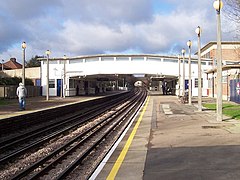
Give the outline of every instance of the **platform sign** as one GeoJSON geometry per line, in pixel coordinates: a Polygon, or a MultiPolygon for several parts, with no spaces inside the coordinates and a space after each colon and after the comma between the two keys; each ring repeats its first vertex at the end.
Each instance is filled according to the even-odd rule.
{"type": "Polygon", "coordinates": [[[230,101],[231,101],[235,102],[240,103],[240,79],[232,79],[234,80],[230,80],[230,101]]]}
{"type": "Polygon", "coordinates": [[[240,82],[237,82],[236,87],[236,91],[237,95],[240,95],[240,82]]]}

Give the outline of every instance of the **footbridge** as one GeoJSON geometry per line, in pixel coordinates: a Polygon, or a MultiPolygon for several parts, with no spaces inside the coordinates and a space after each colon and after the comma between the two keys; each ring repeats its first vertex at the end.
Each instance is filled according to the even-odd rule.
{"type": "MultiPolygon", "coordinates": [[[[50,95],[55,96],[62,94],[65,95],[70,96],[80,93],[86,93],[86,88],[96,92],[96,87],[101,91],[104,87],[111,86],[114,88],[118,87],[123,89],[133,85],[135,81],[140,81],[151,90],[160,90],[163,83],[168,84],[172,89],[176,89],[178,83],[180,82],[180,89],[183,84],[181,79],[183,78],[183,72],[185,72],[186,87],[188,85],[189,69],[188,58],[183,59],[176,56],[167,56],[142,54],[140,55],[95,55],[71,57],[51,58],[50,57],[48,62],[47,59],[41,59],[41,77],[43,89],[43,96],[46,86],[47,78],[49,78],[50,95]],[[45,77],[47,73],[47,65],[49,62],[49,77],[45,77]]],[[[196,82],[198,69],[198,62],[196,58],[191,58],[191,72],[193,88],[193,95],[197,94],[196,82]]],[[[211,60],[209,59],[201,59],[202,71],[202,78],[207,80],[206,74],[204,72],[212,67],[211,60]]],[[[207,86],[207,81],[203,81],[203,96],[206,93],[204,87],[207,86]]]]}

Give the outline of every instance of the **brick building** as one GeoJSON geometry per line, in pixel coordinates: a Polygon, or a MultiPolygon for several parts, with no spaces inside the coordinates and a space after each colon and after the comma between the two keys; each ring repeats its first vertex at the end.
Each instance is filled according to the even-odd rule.
{"type": "MultiPolygon", "coordinates": [[[[223,67],[222,65],[223,70],[222,75],[223,95],[223,99],[225,100],[229,100],[230,94],[230,80],[239,78],[240,72],[240,42],[222,42],[222,59],[223,67]]],[[[201,57],[205,58],[209,58],[212,59],[212,68],[207,71],[208,77],[207,75],[208,81],[208,92],[207,92],[209,97],[216,97],[217,92],[216,75],[216,59],[217,43],[215,42],[210,42],[204,46],[201,50],[201,57]]]]}
{"type": "Polygon", "coordinates": [[[6,70],[21,69],[22,67],[22,65],[16,61],[16,58],[10,58],[10,60],[2,64],[1,69],[2,70],[6,70]]]}
{"type": "MultiPolygon", "coordinates": [[[[4,69],[0,71],[0,78],[9,77],[22,77],[22,64],[18,63],[16,60],[16,58],[10,58],[10,60],[6,62],[1,64],[0,69],[4,69]]],[[[40,74],[41,72],[39,71],[41,71],[40,67],[33,67],[27,68],[26,66],[25,71],[25,78],[31,79],[35,86],[41,86],[40,74]]]]}

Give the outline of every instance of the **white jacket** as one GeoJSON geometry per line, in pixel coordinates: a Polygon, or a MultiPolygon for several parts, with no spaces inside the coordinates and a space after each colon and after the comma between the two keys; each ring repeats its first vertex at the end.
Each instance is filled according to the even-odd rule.
{"type": "Polygon", "coordinates": [[[17,89],[16,93],[19,98],[19,99],[24,98],[26,97],[27,93],[27,92],[26,88],[22,85],[20,85],[17,89]]]}

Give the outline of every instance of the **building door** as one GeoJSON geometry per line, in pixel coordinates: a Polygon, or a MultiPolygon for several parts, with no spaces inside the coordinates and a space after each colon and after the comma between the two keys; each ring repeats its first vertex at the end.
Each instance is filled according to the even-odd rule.
{"type": "Polygon", "coordinates": [[[61,96],[62,92],[62,79],[57,79],[57,96],[61,96]]]}
{"type": "Polygon", "coordinates": [[[185,90],[189,89],[189,80],[187,80],[189,79],[185,80],[185,90]]]}
{"type": "Polygon", "coordinates": [[[41,86],[41,80],[40,79],[36,79],[35,82],[35,86],[41,86]]]}

